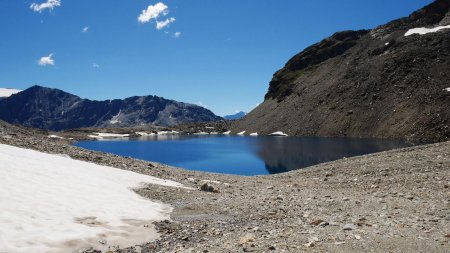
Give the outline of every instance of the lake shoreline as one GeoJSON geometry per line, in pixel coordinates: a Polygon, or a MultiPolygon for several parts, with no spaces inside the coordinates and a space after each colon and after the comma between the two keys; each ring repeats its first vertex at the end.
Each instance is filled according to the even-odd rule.
{"type": "Polygon", "coordinates": [[[73,145],[90,150],[110,153],[142,160],[156,162],[180,168],[207,172],[249,176],[284,173],[289,171],[301,169],[325,162],[384,151],[411,146],[411,144],[397,140],[362,138],[346,138],[308,137],[250,136],[211,134],[205,135],[166,134],[146,136],[138,138],[123,138],[119,135],[109,135],[114,138],[95,140],[78,141],[73,145]]]}
{"type": "MultiPolygon", "coordinates": [[[[389,151],[324,163],[301,170],[274,175],[246,177],[190,171],[145,161],[72,147],[72,140],[48,137],[44,131],[13,126],[0,122],[0,143],[56,154],[66,154],[75,159],[132,171],[178,182],[197,190],[176,189],[148,184],[135,192],[149,199],[171,204],[174,208],[170,220],[155,224],[161,235],[159,240],[135,247],[126,251],[118,249],[114,252],[294,252],[304,251],[361,252],[371,250],[378,252],[394,251],[423,252],[445,252],[449,245],[450,219],[448,215],[450,190],[450,142],[431,144],[389,151]]],[[[92,249],[84,252],[97,252],[92,249]]]]}

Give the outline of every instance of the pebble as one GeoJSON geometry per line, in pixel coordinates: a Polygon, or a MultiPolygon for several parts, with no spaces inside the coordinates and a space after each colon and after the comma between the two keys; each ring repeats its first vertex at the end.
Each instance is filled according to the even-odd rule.
{"type": "Polygon", "coordinates": [[[344,225],[342,229],[345,231],[352,230],[358,229],[356,228],[358,227],[354,224],[348,223],[344,225]]]}

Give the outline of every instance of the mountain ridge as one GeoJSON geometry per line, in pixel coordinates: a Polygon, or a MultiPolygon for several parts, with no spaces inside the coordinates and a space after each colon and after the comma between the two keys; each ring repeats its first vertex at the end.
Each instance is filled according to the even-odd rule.
{"type": "Polygon", "coordinates": [[[123,99],[116,99],[100,101],[95,100],[83,99],[77,96],[58,89],[53,89],[35,85],[21,92],[0,100],[0,119],[10,123],[19,124],[25,126],[58,131],[72,128],[87,127],[125,127],[149,124],[154,125],[169,126],[181,123],[194,122],[205,122],[214,121],[222,119],[207,109],[196,105],[179,102],[152,95],[146,96],[135,96],[123,99]]]}
{"type": "Polygon", "coordinates": [[[233,114],[223,116],[224,119],[231,120],[236,120],[241,118],[245,116],[248,113],[241,111],[238,112],[233,114]]]}

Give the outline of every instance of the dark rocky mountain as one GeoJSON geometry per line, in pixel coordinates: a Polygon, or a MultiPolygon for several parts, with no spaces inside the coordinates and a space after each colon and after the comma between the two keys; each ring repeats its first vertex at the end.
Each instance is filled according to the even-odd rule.
{"type": "Polygon", "coordinates": [[[101,101],[94,101],[82,98],[57,89],[52,89],[38,86],[34,86],[19,93],[13,95],[0,101],[0,119],[10,123],[23,125],[28,127],[32,127],[57,131],[65,129],[85,127],[126,127],[150,124],[154,125],[167,126],[190,122],[208,122],[223,119],[217,116],[209,110],[199,106],[170,100],[155,96],[139,96],[131,97],[121,100],[120,99],[101,101]]]}
{"type": "Polygon", "coordinates": [[[235,114],[229,115],[227,115],[222,118],[229,120],[236,120],[244,117],[247,113],[242,111],[236,113],[235,114]]]}
{"type": "Polygon", "coordinates": [[[289,60],[285,66],[274,74],[264,102],[242,119],[233,125],[233,132],[243,131],[267,134],[276,131],[282,131],[290,135],[309,136],[334,136],[396,138],[407,138],[424,141],[450,140],[450,88],[450,0],[438,0],[408,16],[370,30],[350,31],[339,32],[324,40],[307,48],[289,60]],[[407,32],[419,31],[413,28],[442,28],[435,32],[405,36],[407,32]]]}

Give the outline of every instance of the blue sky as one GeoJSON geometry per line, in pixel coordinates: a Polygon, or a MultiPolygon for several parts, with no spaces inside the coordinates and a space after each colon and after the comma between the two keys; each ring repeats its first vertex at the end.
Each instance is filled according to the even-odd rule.
{"type": "Polygon", "coordinates": [[[248,111],[263,100],[273,73],[284,65],[288,59],[306,47],[340,30],[373,28],[390,20],[409,15],[413,11],[428,4],[432,0],[342,0],[235,0],[219,1],[197,0],[165,0],[161,1],[139,0],[114,1],[106,0],[4,0],[0,2],[1,13],[0,18],[1,31],[0,48],[0,87],[6,87],[24,89],[35,84],[61,89],[85,98],[100,100],[141,95],[156,95],[180,101],[205,105],[218,115],[233,113],[237,110],[248,111]],[[145,9],[147,14],[138,19],[145,9]]]}

